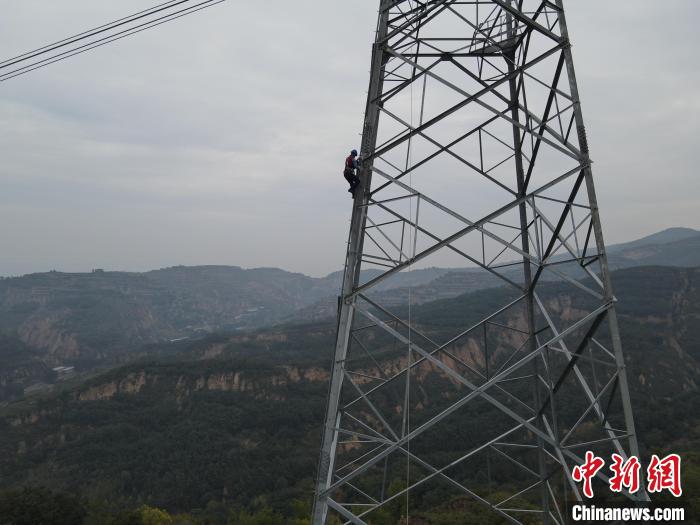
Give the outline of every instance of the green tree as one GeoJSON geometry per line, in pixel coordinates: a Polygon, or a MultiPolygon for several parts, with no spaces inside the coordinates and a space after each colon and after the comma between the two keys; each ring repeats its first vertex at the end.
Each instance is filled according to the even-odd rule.
{"type": "Polygon", "coordinates": [[[173,525],[173,518],[165,511],[154,507],[150,507],[146,505],[142,505],[137,512],[139,513],[142,525],[173,525]]]}
{"type": "Polygon", "coordinates": [[[83,525],[86,512],[79,500],[69,495],[52,491],[46,488],[24,488],[10,490],[0,493],[0,525],[83,525]]]}
{"type": "Polygon", "coordinates": [[[293,499],[289,505],[292,517],[289,525],[310,525],[310,519],[312,508],[311,501],[309,500],[293,499]]]}
{"type": "Polygon", "coordinates": [[[264,507],[250,514],[247,510],[242,510],[237,513],[234,513],[229,521],[229,525],[284,525],[285,521],[282,515],[274,512],[273,510],[268,507],[264,507]]]}

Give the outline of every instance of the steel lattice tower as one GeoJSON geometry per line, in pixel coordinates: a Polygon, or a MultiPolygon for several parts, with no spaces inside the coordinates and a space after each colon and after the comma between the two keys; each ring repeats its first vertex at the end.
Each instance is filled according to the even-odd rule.
{"type": "MultiPolygon", "coordinates": [[[[610,454],[639,455],[612,290],[562,0],[381,0],[361,146],[361,184],[353,206],[331,381],[312,522],[321,525],[332,515],[347,523],[406,523],[406,516],[452,503],[466,512],[480,504],[510,523],[566,523],[569,503],[583,498],[570,473],[590,449],[610,462],[610,454]],[[410,286],[412,270],[449,265],[473,268],[470,273],[449,273],[450,287],[472,290],[468,276],[500,288],[481,294],[421,307],[410,286]],[[384,292],[389,281],[404,283],[404,301],[384,292]]],[[[599,490],[608,479],[607,467],[597,474],[599,490]]],[[[649,499],[643,491],[626,497],[641,502],[649,499]]]]}

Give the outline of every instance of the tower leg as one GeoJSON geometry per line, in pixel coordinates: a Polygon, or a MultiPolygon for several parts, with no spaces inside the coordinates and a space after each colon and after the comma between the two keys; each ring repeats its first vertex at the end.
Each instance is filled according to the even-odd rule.
{"type": "MultiPolygon", "coordinates": [[[[323,525],[326,521],[329,506],[327,490],[331,485],[334,468],[334,460],[337,449],[340,418],[339,405],[345,370],[345,363],[354,316],[354,298],[348,298],[359,282],[368,202],[372,175],[372,159],[367,159],[360,168],[360,184],[355,192],[349,237],[340,302],[339,316],[330,387],[323,433],[313,508],[312,525],[323,525]]],[[[375,147],[379,114],[378,106],[373,101],[380,95],[383,84],[382,68],[385,62],[384,45],[383,41],[387,35],[388,7],[392,0],[381,0],[376,38],[372,51],[372,64],[360,155],[364,159],[375,147]]]]}
{"type": "MultiPolygon", "coordinates": [[[[591,213],[591,218],[601,269],[601,276],[604,286],[604,299],[611,302],[617,301],[614,296],[600,218],[596,193],[593,181],[587,138],[585,129],[570,43],[568,29],[562,0],[556,0],[556,5],[560,10],[559,23],[560,33],[566,44],[563,53],[566,65],[570,91],[574,105],[573,109],[575,118],[576,128],[582,156],[584,160],[584,172],[585,182],[591,213]]],[[[613,350],[618,370],[619,386],[626,429],[629,436],[629,451],[632,456],[639,457],[639,448],[633,414],[618,322],[615,309],[611,309],[608,316],[608,321],[613,350]]],[[[649,501],[648,496],[642,487],[642,500],[649,501]]]]}

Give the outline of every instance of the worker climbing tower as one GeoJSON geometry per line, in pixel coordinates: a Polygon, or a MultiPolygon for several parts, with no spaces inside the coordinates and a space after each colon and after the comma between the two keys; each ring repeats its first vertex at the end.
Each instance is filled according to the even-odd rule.
{"type": "MultiPolygon", "coordinates": [[[[571,503],[584,498],[571,470],[591,451],[610,462],[611,454],[639,455],[615,307],[562,0],[380,0],[361,148],[361,184],[354,199],[339,312],[337,335],[313,511],[313,523],[424,523],[432,511],[499,517],[510,523],[568,523],[571,503]],[[422,287],[435,267],[455,268],[422,287]]],[[[597,472],[592,487],[607,494],[608,468],[597,472]]],[[[649,500],[644,490],[624,496],[637,502],[649,500]]]]}

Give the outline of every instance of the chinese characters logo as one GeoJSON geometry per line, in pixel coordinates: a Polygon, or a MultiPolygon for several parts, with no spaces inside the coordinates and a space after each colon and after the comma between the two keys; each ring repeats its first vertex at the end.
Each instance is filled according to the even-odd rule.
{"type": "MultiPolygon", "coordinates": [[[[681,457],[677,454],[670,454],[665,457],[661,458],[654,454],[646,470],[647,478],[647,492],[652,493],[667,490],[675,497],[680,497],[682,493],[681,482],[681,457]]],[[[612,473],[608,480],[609,490],[619,493],[624,489],[632,495],[640,489],[640,478],[641,464],[638,458],[633,456],[625,461],[623,457],[617,454],[612,454],[612,462],[609,468],[612,473]]],[[[597,456],[591,451],[587,451],[583,465],[576,465],[571,472],[573,480],[583,484],[582,490],[585,497],[593,498],[592,480],[605,465],[605,460],[597,456]]]]}

